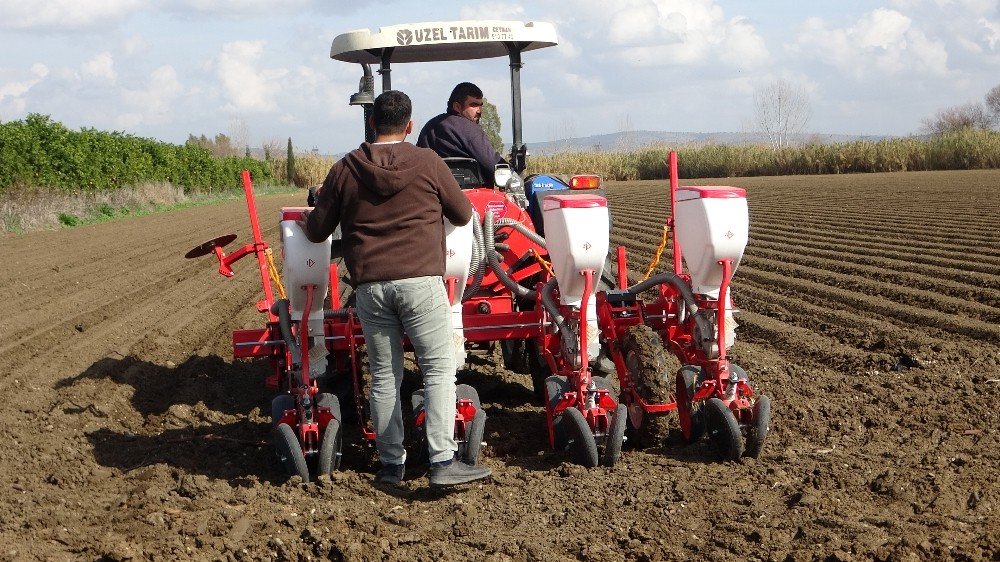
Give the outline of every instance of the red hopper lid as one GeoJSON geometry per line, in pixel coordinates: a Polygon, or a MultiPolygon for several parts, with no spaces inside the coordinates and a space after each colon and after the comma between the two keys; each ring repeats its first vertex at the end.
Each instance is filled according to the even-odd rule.
{"type": "Polygon", "coordinates": [[[294,220],[303,220],[303,211],[310,210],[313,208],[309,207],[285,207],[281,209],[281,221],[294,220]]]}
{"type": "Polygon", "coordinates": [[[566,194],[562,195],[549,195],[544,197],[543,202],[543,211],[559,208],[598,208],[607,206],[607,201],[605,197],[599,195],[587,194],[566,194]]]}
{"type": "Polygon", "coordinates": [[[677,200],[680,201],[703,198],[721,198],[725,199],[746,197],[746,190],[742,188],[723,186],[681,186],[677,188],[677,200]]]}

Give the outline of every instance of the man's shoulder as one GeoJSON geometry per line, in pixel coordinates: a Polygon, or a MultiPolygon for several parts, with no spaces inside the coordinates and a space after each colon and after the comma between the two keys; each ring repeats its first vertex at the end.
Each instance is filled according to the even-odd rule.
{"type": "Polygon", "coordinates": [[[443,161],[436,151],[430,148],[416,145],[406,142],[402,142],[398,148],[402,153],[403,151],[411,153],[406,157],[411,160],[418,160],[433,163],[443,163],[443,161]]]}

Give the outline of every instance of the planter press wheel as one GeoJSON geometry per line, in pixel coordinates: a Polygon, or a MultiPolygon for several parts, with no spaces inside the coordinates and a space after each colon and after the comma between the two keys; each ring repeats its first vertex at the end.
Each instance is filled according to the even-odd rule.
{"type": "Polygon", "coordinates": [[[473,419],[467,428],[465,442],[458,445],[458,459],[467,464],[478,465],[486,421],[486,414],[482,407],[477,391],[471,386],[464,384],[456,385],[456,396],[458,400],[466,399],[471,400],[476,409],[473,419]]]}
{"type": "MultiPolygon", "coordinates": [[[[543,397],[545,405],[547,411],[552,411],[561,398],[563,392],[567,391],[569,387],[566,377],[553,375],[544,379],[544,391],[543,397]]],[[[554,448],[557,450],[565,449],[569,437],[566,430],[562,414],[557,416],[552,416],[552,422],[554,438],[554,448]]]]}
{"type": "MultiPolygon", "coordinates": [[[[666,373],[673,370],[668,368],[668,358],[661,339],[655,331],[643,323],[629,328],[621,344],[627,370],[634,386],[634,392],[647,403],[668,403],[674,400],[674,384],[667,380],[666,373]]],[[[629,438],[634,440],[640,447],[645,448],[662,445],[669,431],[669,421],[667,416],[647,416],[638,404],[629,404],[629,438]]],[[[626,389],[622,389],[624,398],[627,398],[626,389]]]]}
{"type": "Polygon", "coordinates": [[[232,242],[237,238],[237,234],[227,234],[207,241],[193,248],[185,254],[185,258],[189,259],[203,256],[212,253],[215,247],[224,247],[232,242]]]}
{"type": "MultiPolygon", "coordinates": [[[[604,449],[600,459],[603,466],[612,467],[618,460],[625,440],[624,435],[627,425],[627,418],[628,414],[627,407],[620,402],[614,411],[608,411],[609,418],[609,424],[604,441],[604,449]]],[[[610,394],[613,390],[610,377],[594,376],[592,380],[597,388],[607,390],[610,394]]]]}
{"type": "Polygon", "coordinates": [[[762,395],[756,399],[753,408],[753,422],[750,426],[748,431],[746,449],[744,455],[755,458],[759,457],[763,444],[770,429],[771,407],[771,402],[768,396],[762,395]]]}
{"type": "Polygon", "coordinates": [[[275,428],[273,433],[276,452],[290,475],[299,475],[304,482],[309,482],[309,470],[302,450],[294,430],[287,424],[283,423],[279,423],[275,428]]]}
{"type": "Polygon", "coordinates": [[[602,465],[608,467],[613,467],[620,457],[627,421],[628,414],[627,407],[623,404],[619,403],[616,409],[611,415],[609,426],[606,437],[604,453],[602,459],[602,465]]]}
{"type": "Polygon", "coordinates": [[[744,450],[743,438],[736,417],[724,402],[718,398],[714,397],[706,401],[704,408],[706,428],[710,442],[720,461],[738,461],[742,455],[744,450]]]}
{"type": "Polygon", "coordinates": [[[271,404],[271,413],[272,427],[276,426],[280,421],[285,410],[291,409],[295,407],[295,402],[294,397],[288,394],[281,394],[273,397],[271,404]]]}
{"type": "Polygon", "coordinates": [[[570,448],[579,463],[588,468],[597,467],[599,460],[597,446],[592,430],[581,412],[576,408],[571,406],[561,413],[567,426],[566,430],[570,438],[570,448]]]}
{"type": "Polygon", "coordinates": [[[699,367],[692,365],[684,365],[678,371],[676,377],[676,400],[679,423],[684,441],[689,444],[695,442],[704,435],[705,427],[704,414],[700,404],[695,404],[692,400],[698,386],[698,380],[702,372],[699,367]]]}
{"type": "Polygon", "coordinates": [[[339,469],[341,462],[343,440],[341,418],[341,410],[338,398],[335,394],[321,393],[317,395],[317,406],[322,407],[328,407],[334,417],[328,423],[321,438],[320,448],[317,460],[317,475],[328,474],[339,469]]]}

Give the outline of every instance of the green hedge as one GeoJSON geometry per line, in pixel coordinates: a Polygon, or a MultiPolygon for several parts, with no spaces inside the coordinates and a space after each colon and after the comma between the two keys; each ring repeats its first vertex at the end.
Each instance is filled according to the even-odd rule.
{"type": "Polygon", "coordinates": [[[183,188],[185,192],[198,191],[208,192],[232,189],[240,186],[240,172],[248,168],[255,180],[270,180],[270,171],[265,163],[252,158],[240,157],[214,158],[207,149],[192,145],[176,145],[117,132],[106,132],[87,128],[73,131],[43,115],[31,114],[23,120],[0,124],[0,194],[13,186],[52,188],[71,193],[105,191],[148,182],[167,182],[183,188]]]}
{"type": "Polygon", "coordinates": [[[941,136],[926,138],[909,137],[872,141],[859,141],[837,144],[816,144],[778,149],[756,145],[722,145],[714,144],[692,147],[657,147],[630,152],[590,153],[571,153],[529,158],[529,173],[543,172],[560,174],[597,173],[610,180],[664,179],[668,176],[666,157],[669,150],[678,151],[680,178],[699,178],[911,171],[930,170],[1000,168],[1000,132],[978,129],[967,129],[941,136]]]}

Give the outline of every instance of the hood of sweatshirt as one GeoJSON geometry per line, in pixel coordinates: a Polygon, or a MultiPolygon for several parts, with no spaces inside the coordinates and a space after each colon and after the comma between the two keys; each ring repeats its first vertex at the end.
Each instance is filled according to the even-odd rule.
{"type": "Polygon", "coordinates": [[[412,179],[415,173],[414,169],[425,166],[417,156],[420,150],[405,141],[391,144],[376,144],[364,143],[356,150],[349,153],[344,157],[345,163],[357,176],[363,189],[369,190],[383,197],[391,197],[407,186],[407,179],[412,179]]]}

